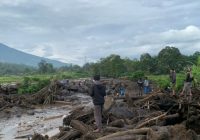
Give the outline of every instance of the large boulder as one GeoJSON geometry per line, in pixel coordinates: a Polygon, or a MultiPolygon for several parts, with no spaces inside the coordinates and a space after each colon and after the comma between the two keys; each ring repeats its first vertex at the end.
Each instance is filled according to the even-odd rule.
{"type": "Polygon", "coordinates": [[[130,108],[128,108],[127,104],[124,102],[116,102],[112,107],[109,112],[110,113],[114,116],[118,118],[126,118],[130,119],[134,117],[134,114],[130,108]]]}

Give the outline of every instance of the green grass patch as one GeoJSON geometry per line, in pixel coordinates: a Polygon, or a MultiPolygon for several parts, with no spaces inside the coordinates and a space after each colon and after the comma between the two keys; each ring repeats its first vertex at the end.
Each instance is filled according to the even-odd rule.
{"type": "Polygon", "coordinates": [[[22,82],[23,81],[23,77],[21,76],[1,76],[0,79],[0,84],[5,83],[19,82],[22,82]]]}
{"type": "Polygon", "coordinates": [[[193,82],[195,86],[198,86],[199,88],[200,84],[200,66],[193,66],[192,69],[192,73],[194,78],[194,82],[193,82]]]}
{"type": "Polygon", "coordinates": [[[18,89],[18,93],[21,94],[30,93],[34,93],[38,91],[49,84],[51,80],[62,79],[75,79],[88,77],[88,74],[80,72],[73,72],[70,71],[66,72],[62,72],[54,74],[36,74],[32,75],[18,76],[1,76],[0,79],[0,84],[5,83],[14,83],[12,82],[20,83],[20,88],[18,89]]]}
{"type": "Polygon", "coordinates": [[[79,72],[73,72],[70,71],[66,72],[62,72],[54,74],[38,74],[30,75],[18,76],[14,75],[8,76],[0,76],[0,83],[9,83],[16,82],[20,83],[23,82],[25,76],[26,77],[27,77],[36,81],[38,80],[53,79],[75,79],[89,77],[89,75],[85,73],[79,72]]]}
{"type": "Polygon", "coordinates": [[[139,79],[140,78],[144,78],[145,76],[144,72],[142,71],[137,71],[133,73],[125,74],[127,75],[123,77],[126,77],[130,80],[135,81],[139,79]]]}
{"type": "Polygon", "coordinates": [[[62,72],[55,75],[55,78],[58,79],[72,79],[85,78],[90,76],[86,73],[80,72],[67,71],[69,72],[62,72]]]}
{"type": "Polygon", "coordinates": [[[38,91],[48,85],[49,85],[50,81],[50,78],[46,79],[40,79],[35,77],[29,78],[31,77],[24,77],[23,82],[22,81],[20,88],[19,86],[18,92],[19,94],[30,93],[34,93],[38,91]]]}
{"type": "MultiPolygon", "coordinates": [[[[148,76],[150,80],[156,83],[159,87],[159,88],[163,89],[167,87],[170,87],[170,82],[169,75],[151,75],[149,76],[148,76]]],[[[185,76],[184,74],[180,73],[178,75],[177,73],[176,82],[176,91],[178,91],[182,90],[184,84],[185,76]]]]}

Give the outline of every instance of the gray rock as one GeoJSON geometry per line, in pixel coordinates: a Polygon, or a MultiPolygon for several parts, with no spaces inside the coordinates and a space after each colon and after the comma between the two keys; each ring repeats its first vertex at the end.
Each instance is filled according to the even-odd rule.
{"type": "Polygon", "coordinates": [[[28,110],[27,113],[29,115],[34,115],[36,113],[34,111],[30,110],[28,110]]]}
{"type": "Polygon", "coordinates": [[[118,118],[129,118],[129,119],[134,117],[134,113],[127,107],[123,106],[119,107],[120,106],[113,106],[110,110],[109,112],[111,113],[118,118]]]}

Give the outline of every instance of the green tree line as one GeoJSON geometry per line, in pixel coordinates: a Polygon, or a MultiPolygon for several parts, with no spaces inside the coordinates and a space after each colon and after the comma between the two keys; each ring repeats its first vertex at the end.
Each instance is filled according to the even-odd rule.
{"type": "Polygon", "coordinates": [[[36,68],[20,64],[15,64],[5,63],[1,63],[0,61],[0,75],[22,75],[27,73],[31,73],[36,71],[36,68]]]}
{"type": "Polygon", "coordinates": [[[185,67],[195,65],[197,65],[197,60],[200,55],[200,51],[199,53],[198,51],[193,54],[188,56],[186,55],[181,54],[181,53],[178,48],[168,46],[164,48],[155,56],[151,56],[149,53],[145,53],[141,55],[139,59],[135,59],[131,60],[132,59],[126,58],[122,59],[119,55],[113,54],[105,58],[101,58],[99,62],[95,63],[87,63],[81,68],[82,70],[91,74],[95,74],[97,73],[103,75],[101,76],[110,77],[117,77],[129,75],[136,73],[140,73],[143,72],[146,74],[153,74],[155,75],[168,74],[170,69],[174,68],[177,72],[183,71],[185,67]]]}
{"type": "Polygon", "coordinates": [[[173,68],[178,72],[183,71],[185,67],[195,65],[197,65],[197,60],[200,55],[200,52],[197,51],[193,54],[188,56],[186,55],[181,54],[181,53],[178,48],[168,46],[164,48],[156,55],[152,57],[149,53],[145,53],[141,55],[139,59],[121,58],[120,55],[115,54],[111,54],[111,55],[104,58],[101,58],[98,62],[94,63],[87,63],[82,66],[76,65],[65,66],[58,68],[54,68],[52,64],[48,63],[44,60],[42,60],[38,63],[38,67],[36,68],[23,65],[3,63],[0,63],[0,75],[10,75],[8,74],[15,75],[35,73],[44,74],[62,72],[67,71],[71,71],[79,73],[85,73],[89,76],[93,75],[98,73],[99,74],[106,77],[114,77],[141,75],[144,73],[148,75],[152,74],[155,75],[167,74],[169,73],[169,69],[173,68]]]}

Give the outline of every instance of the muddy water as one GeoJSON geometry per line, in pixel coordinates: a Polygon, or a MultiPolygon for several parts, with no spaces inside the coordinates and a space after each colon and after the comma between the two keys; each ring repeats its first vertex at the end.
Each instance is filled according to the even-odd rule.
{"type": "Polygon", "coordinates": [[[39,133],[45,135],[52,136],[59,132],[59,126],[62,126],[62,118],[64,115],[68,115],[70,111],[71,110],[76,107],[81,106],[87,106],[85,107],[90,108],[92,107],[91,98],[88,96],[81,94],[77,94],[73,96],[78,100],[72,104],[71,105],[59,104],[43,107],[38,107],[35,109],[30,111],[35,113],[34,114],[30,113],[30,115],[25,114],[19,117],[20,116],[14,116],[8,119],[5,118],[0,120],[0,140],[11,140],[15,139],[22,140],[28,140],[28,137],[30,137],[35,133],[39,133]]]}

